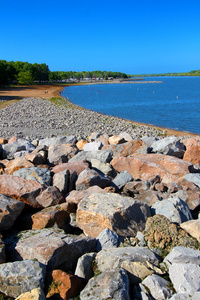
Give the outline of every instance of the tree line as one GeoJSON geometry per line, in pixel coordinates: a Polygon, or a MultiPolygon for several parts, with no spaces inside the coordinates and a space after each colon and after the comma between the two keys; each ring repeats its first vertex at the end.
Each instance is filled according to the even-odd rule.
{"type": "Polygon", "coordinates": [[[85,79],[90,79],[94,78],[98,79],[102,78],[103,79],[108,79],[109,77],[116,78],[127,78],[130,76],[122,72],[103,71],[84,71],[80,72],[70,71],[65,72],[63,71],[55,71],[51,72],[48,66],[44,63],[40,64],[36,63],[32,64],[27,62],[15,61],[17,62],[11,61],[9,62],[5,60],[0,60],[0,85],[17,84],[31,84],[36,83],[34,84],[45,82],[54,82],[71,79],[70,78],[78,80],[85,79]]]}
{"type": "Polygon", "coordinates": [[[200,70],[193,70],[189,72],[181,72],[167,73],[147,74],[135,75],[131,75],[131,77],[139,76],[146,77],[151,77],[166,76],[200,76],[200,70]]]}

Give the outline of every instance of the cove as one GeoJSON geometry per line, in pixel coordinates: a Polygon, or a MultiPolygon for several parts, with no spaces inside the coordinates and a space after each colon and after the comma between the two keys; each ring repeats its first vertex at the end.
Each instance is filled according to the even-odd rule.
{"type": "Polygon", "coordinates": [[[77,85],[65,87],[61,95],[64,97],[68,97],[71,102],[85,108],[108,115],[116,116],[121,118],[153,125],[168,128],[200,134],[200,77],[188,77],[150,77],[143,79],[147,83],[143,84],[139,83],[99,84],[77,85]],[[148,83],[150,81],[162,81],[162,83],[148,83]]]}

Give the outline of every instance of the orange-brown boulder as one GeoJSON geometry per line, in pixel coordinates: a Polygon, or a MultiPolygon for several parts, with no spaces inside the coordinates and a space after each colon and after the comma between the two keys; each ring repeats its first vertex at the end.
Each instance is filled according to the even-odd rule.
{"type": "Polygon", "coordinates": [[[0,144],[3,145],[8,143],[8,139],[2,138],[0,138],[0,144]]]}
{"type": "Polygon", "coordinates": [[[183,157],[183,160],[190,162],[195,165],[196,164],[200,164],[200,140],[195,138],[191,138],[183,141],[186,146],[186,151],[183,157]]]}
{"type": "Polygon", "coordinates": [[[23,168],[29,168],[34,167],[34,164],[27,160],[26,159],[25,157],[18,157],[10,161],[6,164],[5,173],[9,175],[11,175],[16,171],[23,168]]]}
{"type": "Polygon", "coordinates": [[[44,190],[41,194],[36,197],[37,204],[38,203],[39,203],[41,207],[48,207],[54,205],[60,204],[64,202],[64,198],[62,194],[59,189],[55,186],[50,186],[44,190]]]}
{"type": "Polygon", "coordinates": [[[41,208],[42,206],[36,199],[38,195],[40,195],[44,189],[44,187],[38,182],[34,180],[27,180],[20,177],[11,175],[3,174],[2,176],[1,174],[0,187],[0,194],[1,194],[9,196],[14,199],[19,200],[33,207],[37,208],[41,208]]]}
{"type": "Polygon", "coordinates": [[[169,175],[173,175],[176,177],[181,177],[193,170],[193,165],[190,163],[178,158],[171,156],[159,154],[136,154],[129,157],[114,157],[111,163],[115,170],[121,172],[125,170],[129,172],[133,176],[134,180],[139,179],[147,180],[157,175],[159,175],[161,179],[165,176],[169,175]]]}
{"type": "Polygon", "coordinates": [[[111,149],[113,152],[113,156],[116,157],[126,157],[135,154],[142,153],[146,153],[147,151],[147,145],[141,140],[133,140],[122,144],[116,145],[108,145],[103,147],[103,149],[111,149]]]}
{"type": "Polygon", "coordinates": [[[111,145],[115,145],[124,143],[125,142],[124,138],[121,137],[116,135],[114,135],[108,138],[110,139],[108,140],[111,145]]]}
{"type": "Polygon", "coordinates": [[[84,145],[88,143],[88,141],[84,139],[79,140],[76,144],[77,148],[80,150],[82,150],[84,146],[84,145]]]}
{"type": "Polygon", "coordinates": [[[52,168],[52,172],[54,173],[58,173],[63,171],[67,169],[71,172],[70,173],[74,171],[78,174],[79,174],[84,170],[87,168],[89,168],[90,164],[85,160],[79,160],[81,161],[76,161],[72,162],[64,163],[57,165],[56,166],[52,168]]]}
{"type": "Polygon", "coordinates": [[[74,297],[78,295],[80,291],[84,287],[82,281],[77,276],[69,274],[61,270],[53,270],[53,272],[52,273],[47,275],[47,280],[50,280],[51,277],[51,284],[50,284],[48,289],[48,293],[46,296],[47,299],[51,297],[56,294],[59,295],[59,299],[67,300],[72,297],[74,297]]]}
{"type": "Polygon", "coordinates": [[[43,157],[40,153],[33,152],[31,153],[27,153],[25,156],[26,160],[29,161],[35,165],[40,165],[45,164],[45,161],[43,157]]]}

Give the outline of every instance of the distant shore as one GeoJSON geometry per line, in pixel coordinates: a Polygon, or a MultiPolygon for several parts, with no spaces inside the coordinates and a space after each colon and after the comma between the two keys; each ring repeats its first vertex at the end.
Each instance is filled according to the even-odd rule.
{"type": "MultiPolygon", "coordinates": [[[[22,99],[31,97],[38,98],[49,99],[53,97],[61,97],[60,93],[61,93],[63,89],[67,86],[73,85],[92,84],[99,84],[99,82],[92,83],[88,82],[86,83],[77,83],[62,85],[45,85],[23,86],[19,86],[0,89],[0,109],[5,107],[22,99]]],[[[144,123],[137,122],[129,120],[126,120],[136,125],[148,126],[153,128],[157,128],[159,130],[164,130],[166,135],[185,136],[199,136],[198,134],[187,132],[170,129],[157,126],[144,123]]],[[[138,83],[135,81],[130,83],[138,83]]],[[[157,82],[149,82],[152,83],[159,83],[157,82]]],[[[115,82],[108,82],[111,83],[117,83],[115,82]]],[[[140,81],[139,83],[145,83],[140,81]]]]}

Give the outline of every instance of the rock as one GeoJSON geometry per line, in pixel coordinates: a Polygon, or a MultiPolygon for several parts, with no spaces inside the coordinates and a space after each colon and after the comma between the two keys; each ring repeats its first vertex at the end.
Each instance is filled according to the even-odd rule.
{"type": "Polygon", "coordinates": [[[46,274],[45,267],[37,261],[31,260],[25,260],[23,261],[18,261],[10,263],[5,263],[0,265],[0,291],[8,296],[16,298],[23,293],[30,291],[36,288],[44,289],[45,272],[46,274]]]}
{"type": "Polygon", "coordinates": [[[91,143],[87,143],[84,145],[82,150],[85,151],[96,151],[101,149],[102,145],[102,143],[100,142],[89,142],[91,143]]]}
{"type": "Polygon", "coordinates": [[[52,180],[51,177],[50,170],[49,170],[46,168],[34,167],[30,167],[32,168],[26,168],[20,169],[14,172],[13,174],[14,176],[18,176],[25,179],[30,180],[35,180],[41,184],[41,185],[45,185],[49,186],[50,185],[52,180]]]}
{"type": "Polygon", "coordinates": [[[79,140],[76,144],[77,148],[81,151],[83,150],[84,145],[85,145],[89,142],[87,140],[83,139],[79,140]]]}
{"type": "Polygon", "coordinates": [[[30,168],[35,166],[30,162],[25,159],[25,157],[18,157],[20,158],[16,158],[10,161],[6,164],[5,172],[6,174],[11,175],[16,171],[23,168],[30,168]]]}
{"type": "Polygon", "coordinates": [[[145,223],[147,219],[150,215],[150,209],[146,204],[142,204],[141,202],[129,197],[124,197],[117,194],[109,193],[102,194],[100,193],[96,193],[82,199],[78,206],[77,215],[77,225],[88,235],[96,237],[100,234],[103,229],[108,228],[112,230],[118,234],[122,236],[135,236],[138,230],[142,231],[144,229],[145,223]]]}
{"type": "Polygon", "coordinates": [[[108,228],[105,228],[97,237],[97,252],[108,249],[116,247],[120,246],[119,245],[119,236],[114,232],[108,228]]]}
{"type": "Polygon", "coordinates": [[[149,300],[152,300],[152,298],[145,287],[140,283],[139,285],[135,285],[133,288],[133,299],[149,300]]]}
{"type": "Polygon", "coordinates": [[[102,175],[110,176],[111,177],[115,177],[116,175],[116,173],[109,163],[103,163],[100,161],[96,159],[91,159],[91,164],[92,168],[101,174],[102,172],[102,175]]]}
{"type": "Polygon", "coordinates": [[[200,296],[200,292],[196,292],[192,293],[177,293],[172,296],[169,300],[189,300],[187,299],[194,300],[199,300],[200,296]]]}
{"type": "Polygon", "coordinates": [[[33,153],[27,153],[25,156],[26,160],[27,160],[34,164],[35,165],[41,165],[46,163],[46,161],[43,156],[39,153],[35,153],[31,152],[33,153]]]}
{"type": "Polygon", "coordinates": [[[189,172],[193,170],[193,167],[191,163],[182,160],[178,158],[167,155],[157,154],[136,154],[129,157],[114,157],[111,164],[117,172],[120,172],[126,170],[132,175],[135,180],[138,179],[147,180],[159,175],[161,179],[165,176],[174,175],[178,177],[182,177],[189,173],[189,172]]]}
{"type": "Polygon", "coordinates": [[[60,191],[63,195],[66,195],[68,191],[69,187],[69,183],[70,173],[68,169],[64,170],[64,171],[54,174],[53,179],[53,186],[56,186],[60,191]]]}
{"type": "Polygon", "coordinates": [[[186,202],[190,210],[195,210],[200,204],[200,191],[194,191],[189,188],[185,190],[180,190],[172,195],[174,197],[178,197],[185,202],[186,202]]]}
{"type": "Polygon", "coordinates": [[[92,158],[93,159],[96,159],[102,162],[103,163],[109,163],[112,159],[113,154],[112,150],[98,150],[96,151],[82,151],[77,154],[72,158],[68,161],[71,162],[73,162],[82,160],[86,160],[90,162],[92,158]]]}
{"type": "Polygon", "coordinates": [[[108,140],[111,145],[115,145],[124,143],[125,142],[124,138],[121,137],[116,135],[114,135],[110,137],[109,140],[108,140]]]}
{"type": "Polygon", "coordinates": [[[145,227],[144,233],[145,239],[148,243],[148,247],[151,249],[157,248],[161,249],[161,256],[165,256],[176,246],[189,247],[194,249],[198,249],[199,246],[197,240],[193,238],[186,232],[176,224],[175,223],[171,223],[167,217],[160,215],[155,215],[152,217],[148,218],[145,227]]]}
{"type": "Polygon", "coordinates": [[[62,137],[57,137],[41,139],[39,140],[39,144],[38,146],[40,147],[45,146],[49,147],[50,145],[67,144],[75,144],[77,140],[75,136],[60,136],[62,137]]]}
{"type": "Polygon", "coordinates": [[[82,291],[80,294],[80,300],[84,300],[86,299],[91,300],[112,299],[118,300],[121,299],[126,300],[130,300],[129,293],[129,282],[128,277],[126,273],[123,269],[119,269],[117,270],[111,270],[104,272],[99,275],[95,277],[91,278],[86,286],[82,291]]]}
{"type": "Polygon", "coordinates": [[[24,208],[25,204],[23,202],[12,199],[11,197],[0,194],[0,232],[4,230],[6,230],[10,229],[13,225],[16,219],[21,213],[24,208]]]}
{"type": "Polygon", "coordinates": [[[172,249],[172,251],[165,257],[164,262],[165,263],[166,263],[168,267],[172,265],[173,263],[190,264],[195,264],[199,266],[200,266],[200,250],[196,250],[191,248],[177,246],[172,249]]]}
{"type": "Polygon", "coordinates": [[[77,174],[80,174],[84,169],[85,171],[85,169],[90,167],[90,165],[87,161],[83,160],[80,161],[70,162],[57,165],[52,168],[52,172],[54,173],[58,173],[68,169],[70,172],[71,174],[74,170],[77,174]]]}
{"type": "Polygon", "coordinates": [[[184,176],[184,180],[185,178],[187,181],[191,181],[192,182],[200,188],[200,174],[198,173],[191,174],[193,173],[189,174],[187,174],[184,176]]]}
{"type": "Polygon", "coordinates": [[[95,140],[101,136],[101,134],[97,132],[93,132],[89,137],[88,140],[91,142],[95,141],[95,140]]]}
{"type": "Polygon", "coordinates": [[[96,256],[96,253],[92,252],[94,253],[89,253],[85,254],[79,258],[77,264],[76,269],[74,274],[80,278],[81,278],[87,281],[91,278],[92,278],[94,274],[93,269],[93,262],[96,256]]]}
{"type": "Polygon", "coordinates": [[[44,189],[44,188],[41,184],[34,180],[26,180],[20,177],[16,176],[9,175],[3,174],[2,176],[1,174],[0,187],[0,194],[3,194],[8,196],[14,199],[19,200],[33,207],[38,208],[42,207],[40,203],[36,200],[37,196],[41,194],[44,189]]]}
{"type": "Polygon", "coordinates": [[[60,228],[66,228],[67,224],[69,224],[69,213],[67,210],[67,204],[65,203],[62,204],[54,206],[51,206],[40,211],[32,215],[31,220],[32,218],[32,229],[40,229],[54,226],[55,225],[60,228]]]}
{"type": "Polygon", "coordinates": [[[200,164],[200,141],[198,139],[194,138],[189,138],[191,139],[185,140],[183,142],[186,146],[186,150],[184,156],[183,155],[183,160],[190,162],[194,165],[196,164],[200,164]]]}
{"type": "Polygon", "coordinates": [[[17,300],[46,300],[45,294],[44,293],[42,289],[41,288],[37,288],[35,289],[34,289],[29,292],[24,293],[20,295],[20,296],[15,299],[17,300]]]}
{"type": "Polygon", "coordinates": [[[196,220],[190,220],[179,225],[183,229],[193,237],[197,239],[199,243],[200,241],[200,219],[196,220]]]}
{"type": "Polygon", "coordinates": [[[192,216],[189,209],[187,204],[179,198],[177,197],[173,197],[160,201],[156,202],[152,205],[151,210],[152,215],[153,215],[157,214],[166,216],[170,221],[176,223],[180,224],[189,220],[192,220],[192,216]]]}
{"type": "Polygon", "coordinates": [[[37,203],[39,203],[40,207],[47,207],[63,203],[64,202],[64,198],[62,194],[56,186],[49,186],[38,196],[36,198],[37,203]]]}
{"type": "Polygon", "coordinates": [[[133,140],[130,134],[126,132],[120,132],[119,137],[123,138],[124,140],[128,142],[133,140]]]}
{"type": "Polygon", "coordinates": [[[109,177],[101,176],[97,171],[89,169],[86,169],[80,173],[76,182],[76,190],[81,191],[81,190],[85,190],[90,187],[96,185],[102,188],[104,188],[110,185],[111,181],[109,177]]]}
{"type": "Polygon", "coordinates": [[[145,203],[149,206],[151,207],[153,204],[161,201],[165,195],[164,193],[160,193],[156,191],[153,190],[149,190],[149,191],[144,192],[138,195],[136,195],[136,198],[143,203],[145,203]]]}
{"type": "Polygon", "coordinates": [[[51,300],[54,295],[59,295],[60,299],[67,300],[72,297],[76,296],[81,289],[83,288],[83,284],[80,279],[76,276],[67,273],[61,270],[53,270],[52,274],[51,272],[52,281],[48,289],[48,293],[46,297],[47,299],[51,298],[51,300]]]}
{"type": "Polygon", "coordinates": [[[141,138],[142,141],[146,143],[148,147],[152,147],[151,146],[154,142],[158,141],[158,138],[150,136],[145,136],[141,138]]]}
{"type": "Polygon", "coordinates": [[[176,137],[170,136],[171,137],[167,137],[154,142],[151,146],[152,153],[153,152],[168,155],[175,156],[179,158],[183,158],[184,152],[185,152],[185,148],[184,144],[180,141],[180,139],[176,137]]]}
{"type": "Polygon", "coordinates": [[[48,156],[48,160],[50,164],[55,165],[62,163],[66,163],[74,156],[79,152],[78,148],[75,145],[71,144],[60,144],[56,145],[50,145],[49,147],[48,156]]]}
{"type": "Polygon", "coordinates": [[[113,152],[113,156],[116,157],[127,157],[137,153],[142,153],[146,154],[147,152],[147,147],[145,143],[140,140],[130,140],[132,141],[121,144],[115,145],[110,145],[104,146],[103,150],[104,149],[111,149],[113,152]]]}
{"type": "Polygon", "coordinates": [[[200,279],[199,281],[200,275],[200,266],[193,264],[189,263],[185,264],[179,263],[173,263],[169,268],[169,276],[176,291],[176,292],[181,293],[193,293],[199,291],[200,291],[200,279]]]}
{"type": "Polygon", "coordinates": [[[2,240],[2,236],[0,233],[0,264],[7,262],[6,261],[5,246],[4,242],[2,240]]]}
{"type": "Polygon", "coordinates": [[[112,183],[117,190],[121,189],[123,187],[129,182],[133,180],[133,178],[127,171],[123,171],[117,175],[112,182],[112,183]]]}
{"type": "Polygon", "coordinates": [[[121,268],[123,264],[125,268],[125,266],[124,262],[127,262],[127,264],[133,262],[139,262],[144,263],[148,261],[149,262],[157,266],[158,266],[159,262],[159,261],[156,255],[149,249],[145,247],[135,247],[129,246],[127,247],[122,247],[109,249],[105,250],[101,250],[97,255],[96,257],[97,267],[100,272],[103,272],[112,269],[121,268]]]}
{"type": "Polygon", "coordinates": [[[19,152],[24,150],[30,152],[32,152],[35,148],[36,147],[32,144],[31,144],[29,140],[25,139],[19,139],[11,143],[6,143],[8,144],[3,145],[3,157],[9,159],[13,159],[16,152],[19,152]]]}
{"type": "Polygon", "coordinates": [[[169,281],[168,281],[161,277],[155,274],[153,274],[144,279],[142,283],[144,285],[149,289],[151,294],[154,298],[154,299],[159,300],[168,299],[172,296],[173,292],[169,287],[169,281]]]}
{"type": "Polygon", "coordinates": [[[0,140],[0,144],[3,145],[8,143],[8,139],[4,138],[1,137],[0,140]]]}
{"type": "Polygon", "coordinates": [[[64,268],[66,270],[73,270],[76,266],[79,257],[86,253],[90,252],[94,252],[96,248],[96,239],[82,235],[77,236],[73,235],[67,234],[61,229],[59,229],[52,227],[54,228],[47,228],[39,230],[28,230],[20,233],[18,236],[14,235],[12,241],[8,240],[7,242],[8,246],[8,250],[11,257],[16,260],[36,259],[43,264],[47,266],[48,269],[64,268]]]}
{"type": "Polygon", "coordinates": [[[91,195],[95,193],[106,193],[106,191],[105,190],[100,188],[100,187],[95,185],[95,186],[90,187],[87,189],[82,191],[78,191],[74,190],[69,193],[65,199],[68,204],[70,204],[70,208],[71,208],[70,212],[75,213],[77,209],[77,206],[82,199],[87,196],[91,195]]]}

